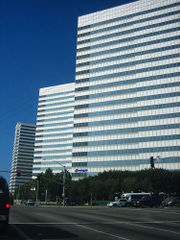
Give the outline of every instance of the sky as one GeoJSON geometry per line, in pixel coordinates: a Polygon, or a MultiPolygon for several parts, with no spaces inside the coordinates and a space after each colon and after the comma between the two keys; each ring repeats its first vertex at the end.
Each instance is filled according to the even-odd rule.
{"type": "Polygon", "coordinates": [[[37,111],[39,88],[57,85],[66,83],[73,82],[75,78],[75,64],[76,46],[77,24],[78,17],[83,15],[128,3],[134,0],[0,0],[0,175],[4,176],[9,181],[10,173],[1,171],[10,171],[11,167],[15,127],[17,122],[30,123],[35,124],[37,111]]]}

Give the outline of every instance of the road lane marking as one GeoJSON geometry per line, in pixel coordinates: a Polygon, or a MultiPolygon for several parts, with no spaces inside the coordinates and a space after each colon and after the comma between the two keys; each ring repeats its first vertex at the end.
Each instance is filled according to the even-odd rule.
{"type": "MultiPolygon", "coordinates": [[[[84,223],[70,222],[40,222],[42,223],[35,222],[19,223],[13,223],[17,225],[20,224],[29,225],[27,224],[36,225],[74,225],[79,227],[84,228],[88,230],[107,235],[111,237],[112,237],[123,240],[131,240],[127,238],[126,238],[116,235],[99,230],[97,230],[93,228],[88,226],[89,225],[93,225],[97,224],[97,222],[88,222],[84,223]]],[[[103,222],[100,224],[98,223],[98,225],[105,225],[120,224],[125,224],[142,228],[151,229],[167,232],[175,234],[180,235],[180,232],[178,232],[161,228],[158,228],[149,226],[139,225],[142,224],[160,224],[167,223],[165,224],[171,223],[176,224],[180,223],[180,221],[152,221],[136,222],[130,223],[132,222],[119,221],[116,221],[112,222],[103,222]]],[[[29,236],[24,233],[21,229],[14,225],[9,225],[14,228],[24,240],[32,240],[29,236]]]]}
{"type": "MultiPolygon", "coordinates": [[[[123,221],[113,221],[109,222],[109,221],[102,222],[100,223],[96,221],[97,222],[82,222],[84,223],[78,222],[13,222],[13,224],[17,225],[21,224],[26,225],[32,224],[31,225],[62,225],[78,225],[76,224],[85,225],[92,225],[96,224],[101,225],[105,225],[122,224],[131,224],[131,222],[123,221]]],[[[180,221],[138,221],[136,222],[132,222],[132,224],[166,224],[170,223],[173,224],[179,224],[180,222],[180,221]]]]}
{"type": "Polygon", "coordinates": [[[20,236],[20,238],[21,236],[23,240],[34,240],[32,239],[26,234],[18,227],[14,225],[10,224],[10,228],[11,226],[20,236]]]}
{"type": "MultiPolygon", "coordinates": [[[[140,225],[136,223],[125,222],[125,224],[129,225],[143,228],[152,229],[156,230],[161,231],[172,233],[179,235],[180,235],[180,232],[178,232],[174,231],[161,228],[152,227],[148,226],[140,225]]],[[[159,222],[143,222],[140,224],[144,224],[151,223],[149,224],[156,223],[161,223],[159,222]]],[[[162,223],[166,223],[168,222],[164,222],[162,223]]]]}
{"type": "Polygon", "coordinates": [[[92,231],[103,234],[107,235],[111,237],[116,238],[123,240],[131,240],[128,238],[120,237],[120,236],[112,234],[99,230],[93,228],[83,225],[77,224],[76,226],[87,229],[91,231],[92,231]]]}
{"type": "MultiPolygon", "coordinates": [[[[120,237],[120,236],[113,234],[109,233],[99,230],[97,230],[93,228],[83,225],[76,223],[71,224],[73,223],[70,224],[73,225],[83,228],[84,228],[88,230],[96,232],[102,234],[115,238],[123,240],[131,240],[128,238],[120,237]]],[[[14,228],[14,230],[18,232],[18,233],[22,238],[24,240],[34,240],[32,239],[21,230],[21,229],[14,225],[11,225],[12,228],[14,228]]],[[[60,223],[62,224],[55,223],[51,223],[49,224],[64,225],[68,225],[66,224],[60,223]]],[[[48,223],[41,223],[41,225],[44,224],[46,225],[48,223]]],[[[35,224],[40,224],[38,223],[32,223],[35,224]]],[[[26,224],[28,224],[27,222],[26,224]]]]}

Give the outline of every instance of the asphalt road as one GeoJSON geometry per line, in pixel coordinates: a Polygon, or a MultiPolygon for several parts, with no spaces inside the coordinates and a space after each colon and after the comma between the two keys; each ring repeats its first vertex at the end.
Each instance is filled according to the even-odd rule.
{"type": "Polygon", "coordinates": [[[8,236],[1,236],[0,239],[6,239],[19,240],[23,239],[32,240],[36,239],[40,240],[45,239],[58,240],[56,239],[79,240],[114,240],[118,239],[123,240],[180,240],[180,209],[146,208],[118,208],[96,207],[37,207],[13,206],[11,210],[8,236]]]}

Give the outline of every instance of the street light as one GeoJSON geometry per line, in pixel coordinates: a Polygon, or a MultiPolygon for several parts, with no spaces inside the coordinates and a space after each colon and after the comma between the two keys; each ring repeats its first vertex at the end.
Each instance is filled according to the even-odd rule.
{"type": "Polygon", "coordinates": [[[66,167],[57,161],[54,160],[54,161],[63,167],[63,195],[62,193],[63,201],[63,208],[65,205],[65,198],[66,196],[65,197],[66,193],[66,189],[67,191],[66,184],[66,177],[65,170],[66,172],[66,167]]]}
{"type": "Polygon", "coordinates": [[[155,159],[152,155],[150,158],[150,164],[151,168],[155,168],[154,160],[155,162],[156,160],[159,164],[160,156],[156,156],[156,157],[155,159]]]}

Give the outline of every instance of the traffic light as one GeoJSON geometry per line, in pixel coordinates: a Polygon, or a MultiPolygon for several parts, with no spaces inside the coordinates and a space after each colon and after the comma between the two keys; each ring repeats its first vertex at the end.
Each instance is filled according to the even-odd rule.
{"type": "Polygon", "coordinates": [[[37,180],[40,181],[40,179],[41,175],[39,174],[37,174],[37,180]]]}
{"type": "Polygon", "coordinates": [[[17,172],[17,176],[20,176],[21,175],[21,171],[19,169],[17,172]]]}
{"type": "Polygon", "coordinates": [[[150,158],[150,164],[151,168],[154,168],[154,159],[152,155],[150,158]]]}
{"type": "Polygon", "coordinates": [[[66,185],[64,189],[65,189],[66,192],[67,190],[67,186],[66,185]]]}

